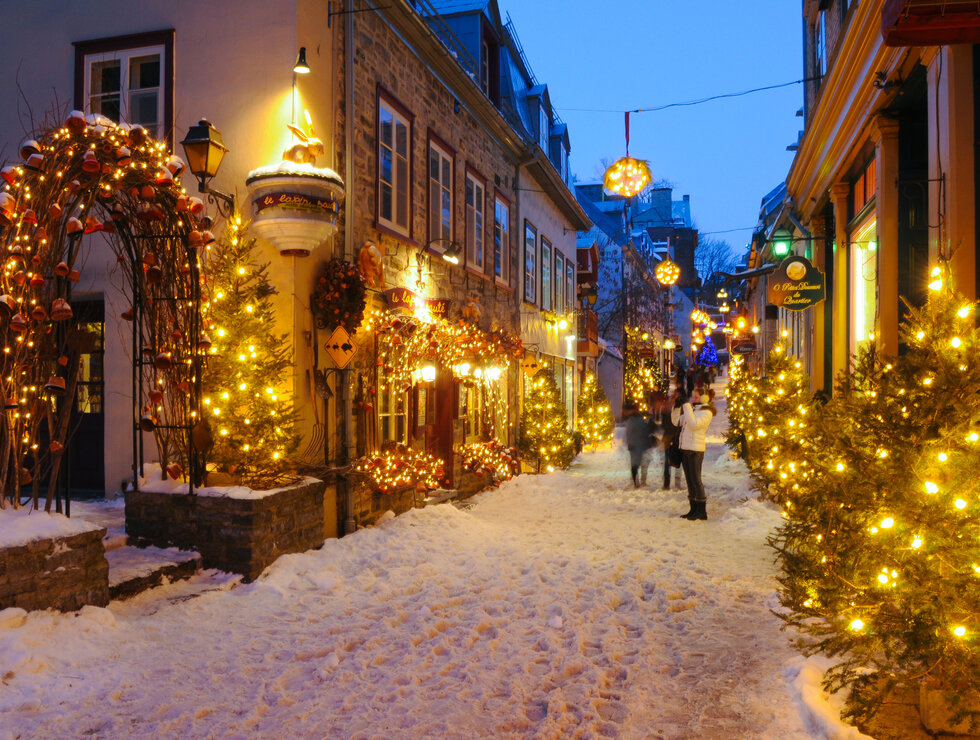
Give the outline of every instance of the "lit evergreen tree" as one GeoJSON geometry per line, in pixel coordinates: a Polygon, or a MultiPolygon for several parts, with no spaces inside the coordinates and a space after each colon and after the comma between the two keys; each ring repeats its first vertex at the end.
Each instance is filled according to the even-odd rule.
{"type": "Polygon", "coordinates": [[[273,485],[284,477],[288,456],[296,449],[295,416],[290,395],[284,388],[291,365],[291,350],[286,335],[274,333],[274,310],[270,297],[276,291],[267,278],[267,265],[257,263],[254,258],[255,239],[247,235],[247,225],[237,216],[230,220],[221,237],[207,252],[205,273],[210,299],[205,307],[205,315],[212,343],[202,380],[204,412],[211,425],[213,444],[207,458],[221,471],[232,474],[244,484],[258,488],[273,485]]]}
{"type": "Polygon", "coordinates": [[[595,374],[588,373],[578,399],[578,414],[579,430],[583,436],[584,443],[594,446],[612,439],[615,421],[605,393],[595,374]]]}
{"type": "Polygon", "coordinates": [[[755,395],[750,404],[751,412],[743,418],[745,438],[752,455],[751,476],[764,497],[782,503],[790,505],[801,484],[805,484],[812,472],[803,451],[809,443],[808,419],[811,399],[809,378],[802,371],[802,362],[788,353],[786,344],[780,342],[771,351],[767,360],[765,377],[752,379],[749,383],[749,392],[755,395]]]}
{"type": "Polygon", "coordinates": [[[929,301],[922,309],[912,309],[901,333],[908,351],[897,359],[882,358],[872,345],[860,353],[854,374],[839,385],[839,394],[816,415],[809,461],[814,472],[786,514],[786,521],[772,541],[782,559],[781,600],[790,611],[786,619],[804,634],[799,645],[809,653],[822,652],[840,659],[825,677],[828,689],[849,688],[848,715],[861,720],[872,716],[893,687],[915,687],[921,682],[950,691],[955,700],[976,695],[980,688],[980,483],[980,363],[980,331],[975,326],[975,306],[947,290],[941,273],[935,272],[929,301]]]}
{"type": "Polygon", "coordinates": [[[535,466],[535,472],[550,472],[557,468],[567,468],[576,455],[574,436],[569,428],[565,407],[561,402],[553,371],[549,368],[542,368],[535,373],[528,383],[528,389],[521,415],[519,433],[519,449],[523,460],[535,466]]]}
{"type": "Polygon", "coordinates": [[[697,364],[706,367],[718,365],[718,355],[714,344],[710,336],[705,336],[704,343],[698,352],[696,360],[697,364]]]}

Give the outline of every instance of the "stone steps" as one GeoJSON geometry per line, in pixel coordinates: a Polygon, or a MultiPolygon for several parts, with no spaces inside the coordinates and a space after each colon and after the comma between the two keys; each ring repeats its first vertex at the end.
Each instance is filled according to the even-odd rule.
{"type": "Polygon", "coordinates": [[[202,559],[199,553],[171,548],[146,547],[142,548],[114,543],[113,548],[106,551],[105,556],[109,564],[109,594],[111,599],[126,599],[162,584],[190,578],[201,570],[202,559]]]}

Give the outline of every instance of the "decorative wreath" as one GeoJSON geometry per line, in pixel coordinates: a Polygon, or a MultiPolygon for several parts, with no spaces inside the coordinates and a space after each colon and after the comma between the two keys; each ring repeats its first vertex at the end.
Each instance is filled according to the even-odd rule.
{"type": "Polygon", "coordinates": [[[312,311],[319,327],[332,330],[340,325],[353,336],[362,321],[366,302],[364,281],[357,266],[343,259],[333,258],[325,263],[314,286],[312,311]]]}

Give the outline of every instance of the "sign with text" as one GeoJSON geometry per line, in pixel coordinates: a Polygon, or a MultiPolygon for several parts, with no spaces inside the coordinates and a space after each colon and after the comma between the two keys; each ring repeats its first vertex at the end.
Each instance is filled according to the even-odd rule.
{"type": "Polygon", "coordinates": [[[273,192],[262,196],[254,202],[254,207],[257,212],[267,208],[279,206],[296,210],[323,212],[321,211],[337,212],[337,203],[329,198],[321,198],[305,194],[288,192],[273,192]]]}
{"type": "Polygon", "coordinates": [[[447,318],[450,301],[445,299],[423,299],[414,292],[406,288],[399,287],[386,290],[383,295],[390,309],[407,313],[413,313],[418,306],[425,306],[433,318],[447,318]]]}
{"type": "Polygon", "coordinates": [[[791,255],[781,262],[779,266],[768,278],[768,299],[770,303],[792,311],[801,311],[817,304],[825,299],[825,275],[805,258],[797,255],[791,255]]]}
{"type": "Polygon", "coordinates": [[[757,347],[756,342],[754,337],[743,337],[739,338],[733,339],[730,351],[734,354],[742,355],[757,352],[757,347]]]}

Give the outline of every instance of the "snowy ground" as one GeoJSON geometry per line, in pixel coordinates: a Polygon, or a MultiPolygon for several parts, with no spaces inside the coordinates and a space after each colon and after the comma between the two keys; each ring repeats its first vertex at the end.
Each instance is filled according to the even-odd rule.
{"type": "Polygon", "coordinates": [[[763,543],[779,512],[753,499],[742,463],[730,459],[721,442],[726,422],[722,408],[711,429],[704,476],[708,495],[708,522],[689,522],[676,517],[687,509],[683,491],[633,490],[623,447],[582,455],[569,471],[540,477],[523,476],[475,498],[469,508],[441,505],[414,511],[304,554],[283,557],[252,585],[214,571],[101,609],[88,607],[75,614],[0,612],[0,738],[629,738],[864,738],[837,718],[837,709],[819,689],[819,662],[795,654],[771,609],[777,608],[772,553],[763,543]]]}

